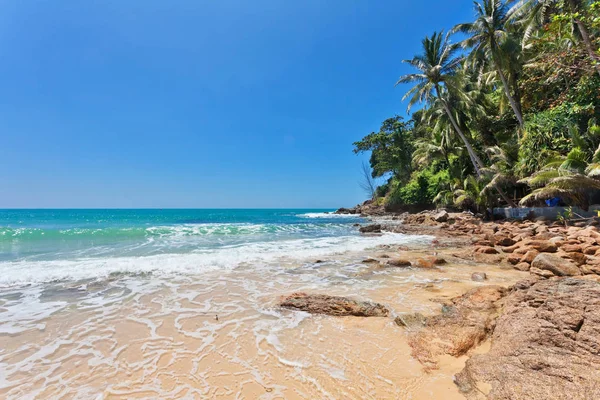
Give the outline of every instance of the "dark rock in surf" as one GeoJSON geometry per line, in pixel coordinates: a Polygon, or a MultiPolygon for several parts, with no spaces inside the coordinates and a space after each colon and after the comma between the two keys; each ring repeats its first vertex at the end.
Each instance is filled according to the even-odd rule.
{"type": "Polygon", "coordinates": [[[381,233],[381,225],[379,224],[374,224],[370,225],[362,226],[359,230],[360,233],[381,233]]]}

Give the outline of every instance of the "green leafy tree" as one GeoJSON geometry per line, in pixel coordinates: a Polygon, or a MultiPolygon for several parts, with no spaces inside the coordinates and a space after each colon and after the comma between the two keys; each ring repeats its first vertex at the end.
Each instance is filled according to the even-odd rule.
{"type": "Polygon", "coordinates": [[[412,160],[413,144],[411,138],[412,133],[411,124],[399,116],[395,116],[384,121],[381,126],[379,132],[373,132],[354,144],[354,150],[355,154],[371,151],[370,163],[373,178],[378,178],[390,173],[401,181],[406,182],[410,177],[412,170],[411,164],[412,160]]]}

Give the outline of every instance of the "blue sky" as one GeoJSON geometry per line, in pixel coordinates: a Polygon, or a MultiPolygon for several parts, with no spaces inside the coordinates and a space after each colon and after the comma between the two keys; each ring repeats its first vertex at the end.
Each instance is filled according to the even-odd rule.
{"type": "Polygon", "coordinates": [[[0,2],[0,207],[302,207],[331,208],[353,205],[366,198],[358,185],[362,157],[352,154],[352,143],[379,127],[381,120],[405,112],[406,104],[400,101],[405,88],[393,88],[397,78],[410,70],[400,62],[419,51],[421,37],[470,19],[473,13],[471,1],[261,0],[189,0],[19,1],[0,2]]]}

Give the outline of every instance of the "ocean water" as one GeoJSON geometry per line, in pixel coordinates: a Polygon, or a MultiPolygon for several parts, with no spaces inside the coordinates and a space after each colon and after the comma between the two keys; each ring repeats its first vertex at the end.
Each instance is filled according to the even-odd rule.
{"type": "Polygon", "coordinates": [[[267,209],[245,210],[206,209],[184,210],[177,209],[155,210],[0,210],[0,287],[22,284],[42,283],[51,281],[96,278],[116,273],[155,273],[159,274],[198,273],[209,270],[234,268],[242,263],[257,263],[273,261],[279,257],[312,257],[350,250],[360,250],[373,245],[398,242],[399,235],[360,236],[355,225],[366,221],[357,216],[331,214],[331,210],[267,209]]]}

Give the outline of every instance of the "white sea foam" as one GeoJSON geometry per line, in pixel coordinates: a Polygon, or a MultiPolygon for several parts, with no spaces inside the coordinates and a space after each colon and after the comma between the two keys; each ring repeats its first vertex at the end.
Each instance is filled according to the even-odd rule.
{"type": "Polygon", "coordinates": [[[359,218],[360,216],[356,214],[336,214],[332,212],[323,212],[319,213],[312,213],[298,214],[297,217],[306,218],[359,218]]]}
{"type": "Polygon", "coordinates": [[[274,241],[225,246],[211,249],[200,249],[184,254],[163,254],[135,257],[93,257],[70,259],[28,261],[28,260],[0,262],[0,287],[63,280],[74,280],[105,277],[112,273],[146,273],[151,272],[155,274],[196,274],[214,270],[231,269],[245,263],[257,268],[268,263],[289,260],[302,260],[353,251],[361,251],[374,246],[386,244],[400,244],[426,242],[433,238],[426,236],[415,236],[387,233],[379,236],[342,236],[274,241]]]}

